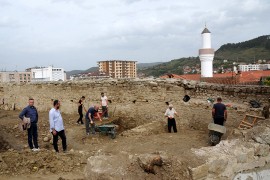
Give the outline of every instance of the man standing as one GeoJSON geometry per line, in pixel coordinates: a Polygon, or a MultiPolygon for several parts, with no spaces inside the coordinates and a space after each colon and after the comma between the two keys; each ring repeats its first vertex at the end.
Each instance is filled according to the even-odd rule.
{"type": "Polygon", "coordinates": [[[34,105],[34,100],[33,98],[29,98],[28,106],[24,108],[22,112],[19,114],[19,118],[22,120],[25,118],[23,117],[30,118],[31,124],[30,128],[28,130],[28,142],[30,149],[34,151],[38,151],[39,150],[38,141],[38,134],[37,130],[38,114],[36,107],[34,105]],[[33,147],[33,143],[34,141],[34,145],[33,147]]]}
{"type": "Polygon", "coordinates": [[[171,133],[171,130],[172,126],[175,134],[177,132],[176,123],[174,116],[174,115],[178,116],[177,112],[174,110],[176,109],[174,109],[172,104],[170,104],[168,109],[167,109],[165,113],[165,117],[168,117],[168,132],[171,133]]]}
{"type": "Polygon", "coordinates": [[[212,111],[212,116],[214,120],[214,123],[220,125],[222,125],[223,126],[225,121],[227,120],[227,113],[226,106],[220,102],[222,102],[222,100],[219,96],[217,99],[217,103],[215,104],[214,105],[212,111]]]}
{"type": "Polygon", "coordinates": [[[58,147],[58,137],[59,135],[62,140],[62,144],[63,152],[66,152],[67,149],[66,138],[63,122],[63,120],[59,109],[60,107],[60,101],[58,100],[54,100],[53,105],[54,107],[50,110],[49,114],[50,130],[51,134],[52,132],[53,138],[53,145],[56,152],[59,152],[58,147]]]}
{"type": "Polygon", "coordinates": [[[266,118],[264,119],[268,119],[269,117],[270,103],[270,97],[268,100],[268,103],[263,107],[262,116],[266,118]]]}
{"type": "Polygon", "coordinates": [[[79,118],[77,121],[77,123],[78,125],[81,121],[81,124],[84,124],[82,119],[83,117],[83,107],[86,113],[86,110],[83,104],[84,99],[85,101],[85,96],[82,96],[78,103],[78,112],[80,117],[79,118]]]}
{"type": "Polygon", "coordinates": [[[102,112],[104,119],[108,119],[108,100],[106,96],[105,96],[103,92],[101,94],[101,100],[102,112]]]}
{"type": "Polygon", "coordinates": [[[90,133],[90,126],[89,126],[91,123],[91,130],[92,134],[95,134],[95,126],[94,117],[96,113],[97,115],[97,116],[101,122],[102,120],[98,112],[99,106],[97,105],[94,106],[89,108],[89,109],[86,114],[86,124],[85,122],[86,128],[86,134],[89,135],[90,133]]]}

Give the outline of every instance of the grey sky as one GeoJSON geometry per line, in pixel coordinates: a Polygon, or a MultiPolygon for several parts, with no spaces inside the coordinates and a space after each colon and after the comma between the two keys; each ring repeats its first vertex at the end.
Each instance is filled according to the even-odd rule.
{"type": "Polygon", "coordinates": [[[204,27],[205,21],[212,34],[212,44],[215,49],[226,43],[243,41],[263,35],[269,34],[270,24],[269,18],[270,0],[247,0],[243,1],[229,0],[148,0],[27,0],[0,0],[0,69],[13,70],[23,70],[28,67],[52,65],[65,68],[65,70],[84,69],[95,66],[97,61],[114,59],[127,60],[136,60],[140,62],[148,62],[167,61],[178,58],[198,55],[198,50],[201,45],[201,38],[200,34],[204,27]]]}

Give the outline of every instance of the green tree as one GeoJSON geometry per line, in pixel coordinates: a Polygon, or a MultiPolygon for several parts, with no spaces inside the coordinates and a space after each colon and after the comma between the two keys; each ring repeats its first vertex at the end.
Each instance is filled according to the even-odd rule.
{"type": "Polygon", "coordinates": [[[264,85],[270,86],[270,77],[266,77],[266,78],[263,82],[264,85]]]}
{"type": "Polygon", "coordinates": [[[266,49],[270,50],[270,40],[268,39],[265,46],[266,49]]]}

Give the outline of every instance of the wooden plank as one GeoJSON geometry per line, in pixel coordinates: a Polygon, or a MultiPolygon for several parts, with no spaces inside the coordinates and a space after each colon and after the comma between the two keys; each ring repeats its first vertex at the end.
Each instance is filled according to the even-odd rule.
{"type": "Polygon", "coordinates": [[[246,114],[246,116],[251,117],[257,118],[260,119],[266,119],[263,117],[254,115],[246,114]]]}
{"type": "Polygon", "coordinates": [[[237,129],[251,129],[253,127],[240,127],[237,129]]]}
{"type": "Polygon", "coordinates": [[[243,127],[246,128],[252,128],[259,119],[265,119],[264,117],[260,117],[255,115],[247,114],[246,114],[244,118],[240,123],[238,127],[239,129],[243,129],[243,127]],[[248,117],[254,118],[251,120],[249,118],[248,117]],[[253,122],[250,122],[251,121],[253,122]]]}
{"type": "Polygon", "coordinates": [[[253,126],[242,124],[238,125],[241,126],[243,126],[252,128],[253,126]]]}
{"type": "Polygon", "coordinates": [[[252,126],[255,125],[248,122],[244,121],[243,121],[240,123],[244,123],[248,125],[252,126]]]}
{"type": "Polygon", "coordinates": [[[257,119],[258,118],[254,118],[253,123],[254,125],[256,123],[257,119]]]}

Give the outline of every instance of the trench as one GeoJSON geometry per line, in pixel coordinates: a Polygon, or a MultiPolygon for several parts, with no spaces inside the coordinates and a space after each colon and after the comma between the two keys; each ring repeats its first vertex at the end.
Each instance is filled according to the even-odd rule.
{"type": "Polygon", "coordinates": [[[118,126],[117,133],[119,134],[123,132],[131,129],[136,127],[140,125],[141,124],[137,124],[135,119],[131,118],[127,118],[119,117],[114,119],[110,122],[118,126]]]}
{"type": "Polygon", "coordinates": [[[0,137],[0,153],[7,151],[10,147],[9,143],[6,141],[4,139],[1,135],[0,137]]]}

